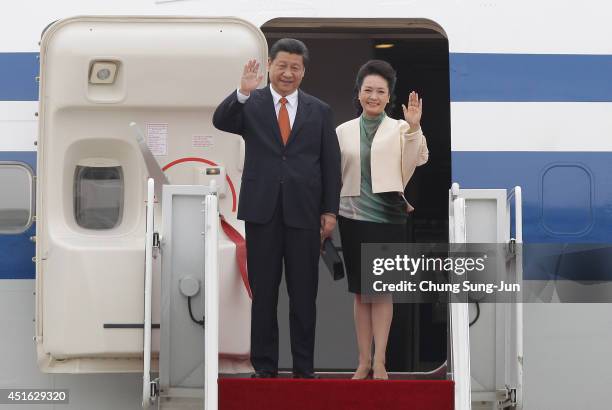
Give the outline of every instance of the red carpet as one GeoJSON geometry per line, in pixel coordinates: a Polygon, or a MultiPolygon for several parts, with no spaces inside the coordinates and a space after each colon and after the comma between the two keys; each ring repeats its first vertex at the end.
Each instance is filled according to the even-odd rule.
{"type": "Polygon", "coordinates": [[[387,381],[335,379],[303,380],[281,379],[219,379],[219,410],[400,410],[454,410],[454,385],[452,381],[438,380],[397,380],[387,381]]]}

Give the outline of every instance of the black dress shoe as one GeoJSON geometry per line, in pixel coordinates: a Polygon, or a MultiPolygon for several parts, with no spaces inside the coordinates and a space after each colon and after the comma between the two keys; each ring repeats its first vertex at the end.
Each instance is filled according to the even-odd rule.
{"type": "Polygon", "coordinates": [[[296,379],[319,379],[319,376],[314,373],[308,373],[294,372],[293,374],[293,378],[296,379]]]}
{"type": "Polygon", "coordinates": [[[277,377],[277,373],[276,372],[268,371],[258,371],[251,375],[251,378],[258,378],[262,379],[275,378],[277,377]]]}

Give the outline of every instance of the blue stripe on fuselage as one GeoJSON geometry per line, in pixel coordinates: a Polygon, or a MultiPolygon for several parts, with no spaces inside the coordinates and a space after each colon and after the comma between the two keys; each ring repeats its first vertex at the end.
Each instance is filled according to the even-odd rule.
{"type": "Polygon", "coordinates": [[[522,187],[523,203],[523,278],[536,280],[562,279],[603,282],[612,281],[612,201],[612,185],[609,180],[612,164],[612,152],[452,152],[452,180],[459,183],[462,188],[503,188],[510,189],[517,185],[522,187]],[[582,244],[578,249],[574,244],[582,244]],[[604,244],[604,249],[596,249],[604,244]],[[560,245],[543,245],[556,243],[560,245]]]}
{"type": "Polygon", "coordinates": [[[449,57],[450,71],[451,101],[483,102],[612,102],[612,55],[537,54],[492,54],[470,53],[451,53],[449,57]]]}
{"type": "MultiPolygon", "coordinates": [[[[612,55],[542,54],[459,53],[449,53],[450,75],[450,89],[451,101],[457,102],[612,102],[612,55]]],[[[38,53],[0,53],[0,100],[9,101],[38,101],[38,86],[35,79],[39,71],[38,53]]]]}
{"type": "MultiPolygon", "coordinates": [[[[525,243],[612,243],[612,191],[612,187],[603,176],[608,175],[612,161],[612,152],[473,152],[456,151],[452,153],[452,165],[453,181],[459,183],[462,188],[511,188],[518,185],[523,189],[523,235],[525,243]]],[[[31,260],[35,252],[34,244],[28,238],[36,233],[33,225],[27,232],[19,235],[0,235],[0,279],[34,279],[35,267],[31,260]]],[[[36,152],[0,152],[0,160],[21,161],[36,169],[36,152]]],[[[589,279],[591,272],[576,272],[580,279],[589,279]]]]}
{"type": "Polygon", "coordinates": [[[458,182],[461,188],[503,188],[510,189],[517,185],[522,187],[523,201],[523,235],[525,242],[539,243],[560,242],[581,242],[612,243],[612,185],[607,177],[612,169],[612,152],[524,152],[454,151],[452,155],[452,182],[458,182]]]}
{"type": "Polygon", "coordinates": [[[21,53],[0,53],[0,101],[37,101],[39,96],[38,85],[36,78],[39,74],[39,64],[38,53],[26,52],[21,53]]]}

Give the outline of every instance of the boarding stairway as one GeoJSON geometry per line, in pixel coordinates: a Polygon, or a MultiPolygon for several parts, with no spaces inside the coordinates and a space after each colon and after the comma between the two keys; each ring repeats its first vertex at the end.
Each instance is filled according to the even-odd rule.
{"type": "MultiPolygon", "coordinates": [[[[449,311],[449,359],[443,366],[429,373],[390,374],[390,381],[363,380],[359,381],[349,380],[349,373],[322,373],[319,380],[292,380],[288,374],[275,379],[250,379],[247,374],[219,378],[219,263],[218,259],[219,217],[216,179],[207,186],[184,186],[163,185],[162,203],[155,202],[155,180],[148,179],[147,218],[143,389],[142,402],[144,408],[156,407],[163,410],[196,409],[216,410],[273,409],[396,409],[449,410],[522,408],[522,304],[482,304],[478,307],[480,322],[470,327],[470,303],[451,303],[449,311]],[[161,299],[161,334],[158,375],[151,374],[151,275],[156,253],[163,249],[161,299]],[[202,276],[198,278],[180,273],[185,262],[171,251],[178,248],[189,248],[190,252],[181,252],[182,256],[192,255],[191,263],[199,264],[202,276]],[[154,228],[155,206],[161,206],[164,231],[160,244],[154,228]],[[198,326],[191,310],[203,311],[204,330],[198,326]],[[493,330],[496,336],[494,340],[485,336],[493,330]],[[494,329],[484,326],[493,319],[494,329]],[[189,317],[185,313],[185,303],[189,303],[189,317]]],[[[493,242],[515,244],[522,242],[521,215],[521,189],[517,186],[508,195],[505,190],[465,190],[454,184],[449,194],[449,239],[450,243],[493,242]],[[510,213],[513,208],[515,225],[510,239],[510,213]]],[[[520,265],[520,254],[513,254],[514,261],[520,265]]]]}

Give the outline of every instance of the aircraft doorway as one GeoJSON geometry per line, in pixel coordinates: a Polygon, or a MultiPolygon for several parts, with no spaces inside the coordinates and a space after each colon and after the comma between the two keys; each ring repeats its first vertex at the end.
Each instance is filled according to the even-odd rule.
{"type": "MultiPolygon", "coordinates": [[[[309,49],[311,61],[307,68],[301,88],[332,106],[336,125],[356,117],[356,113],[352,100],[355,77],[359,67],[369,59],[387,60],[397,71],[398,79],[395,92],[396,102],[391,118],[403,118],[401,104],[406,104],[410,90],[416,90],[423,99],[422,127],[426,136],[430,153],[429,162],[417,169],[406,191],[407,198],[416,208],[407,229],[412,242],[448,242],[448,192],[451,182],[450,104],[449,83],[449,52],[448,41],[442,28],[432,21],[419,19],[290,19],[280,18],[269,21],[261,27],[270,46],[279,38],[290,37],[302,40],[309,49]]],[[[396,304],[387,353],[387,370],[398,372],[431,370],[445,361],[447,305],[418,305],[396,304]]],[[[345,280],[333,283],[323,271],[319,285],[316,366],[321,370],[349,370],[355,368],[357,358],[352,321],[352,297],[347,293],[345,280]],[[339,341],[338,332],[347,332],[339,341]]],[[[291,368],[287,329],[282,329],[286,324],[287,306],[286,295],[282,295],[279,308],[279,325],[281,329],[281,367],[291,368]]],[[[339,238],[336,231],[334,242],[339,245],[339,238]]]]}

